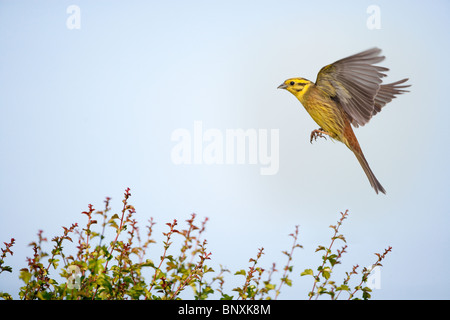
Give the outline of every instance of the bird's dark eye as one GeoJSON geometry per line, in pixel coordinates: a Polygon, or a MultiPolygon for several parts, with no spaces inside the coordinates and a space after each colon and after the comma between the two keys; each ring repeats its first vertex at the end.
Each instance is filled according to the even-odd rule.
{"type": "Polygon", "coordinates": [[[294,80],[293,82],[292,80],[290,83],[291,86],[295,84],[294,80]]]}

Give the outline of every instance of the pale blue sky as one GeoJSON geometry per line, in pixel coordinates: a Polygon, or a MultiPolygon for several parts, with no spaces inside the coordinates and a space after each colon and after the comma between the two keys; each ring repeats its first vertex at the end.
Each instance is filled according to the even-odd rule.
{"type": "Polygon", "coordinates": [[[16,294],[21,284],[17,274],[33,251],[27,245],[41,228],[49,238],[61,233],[61,226],[84,221],[80,214],[90,203],[101,209],[105,197],[110,195],[115,212],[119,210],[124,189],[130,187],[138,219],[143,225],[151,215],[157,221],[156,232],[165,231],[164,224],[176,218],[183,222],[194,211],[200,219],[210,217],[206,233],[214,267],[221,263],[234,271],[248,266],[248,258],[254,257],[259,247],[264,247],[266,253],[260,262],[268,268],[274,260],[280,266],[285,260],[282,250],[288,249],[291,242],[287,235],[300,225],[300,242],[305,248],[297,251],[294,259],[293,288],[286,288],[279,298],[303,299],[310,288],[310,279],[300,278],[298,273],[319,263],[320,256],[313,253],[318,244],[326,245],[340,211],[351,210],[342,230],[349,245],[340,272],[349,271],[354,264],[368,265],[390,244],[393,248],[382,268],[381,288],[372,294],[375,299],[394,299],[449,298],[450,277],[444,272],[449,264],[449,134],[450,105],[447,98],[450,48],[448,40],[450,5],[448,1],[421,2],[417,1],[312,1],[188,1],[40,1],[0,1],[0,242],[16,237],[15,254],[7,259],[15,273],[0,275],[0,290],[16,294]],[[411,92],[394,100],[366,126],[355,131],[368,161],[388,195],[376,195],[351,152],[343,144],[322,140],[309,144],[309,134],[317,126],[293,95],[275,88],[286,78],[300,76],[314,80],[321,67],[334,61],[374,46],[380,47],[387,59],[381,65],[390,68],[386,82],[410,77],[411,92]],[[194,121],[202,121],[203,129],[279,129],[279,172],[274,176],[259,175],[259,165],[175,165],[171,160],[171,132],[182,127],[193,132],[194,121]],[[369,30],[366,25],[367,7],[374,4],[380,6],[381,30],[369,30]],[[81,10],[81,29],[68,30],[66,8],[76,4],[81,10]]]}

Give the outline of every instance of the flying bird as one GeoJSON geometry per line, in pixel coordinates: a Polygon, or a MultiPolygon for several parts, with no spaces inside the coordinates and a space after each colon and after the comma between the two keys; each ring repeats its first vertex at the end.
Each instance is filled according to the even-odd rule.
{"type": "Polygon", "coordinates": [[[371,185],[377,194],[380,192],[387,193],[370,168],[352,128],[352,124],[355,127],[363,126],[388,103],[398,95],[409,91],[403,89],[411,86],[404,84],[408,78],[387,84],[382,84],[382,78],[386,76],[385,72],[390,69],[375,65],[385,59],[379,48],[373,48],[337,61],[322,68],[319,72],[315,83],[304,78],[291,78],[284,81],[277,89],[285,89],[297,97],[307,111],[320,128],[311,132],[310,142],[326,135],[345,144],[355,155],[363,169],[371,185]]]}

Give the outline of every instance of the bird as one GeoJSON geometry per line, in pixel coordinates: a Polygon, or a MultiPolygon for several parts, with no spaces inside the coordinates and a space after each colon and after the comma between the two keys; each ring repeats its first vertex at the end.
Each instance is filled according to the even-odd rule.
{"type": "Polygon", "coordinates": [[[409,91],[404,89],[412,85],[404,83],[410,79],[406,78],[389,84],[382,84],[382,78],[386,76],[388,68],[374,65],[386,59],[381,54],[381,49],[375,47],[347,57],[325,66],[319,72],[315,82],[302,78],[290,78],[284,81],[278,88],[287,90],[297,98],[320,128],[312,131],[310,137],[310,142],[316,141],[318,137],[326,138],[326,136],[343,143],[353,152],[364,171],[372,187],[377,192],[387,193],[372,171],[363,153],[352,127],[357,128],[366,124],[388,103],[398,95],[409,91]]]}

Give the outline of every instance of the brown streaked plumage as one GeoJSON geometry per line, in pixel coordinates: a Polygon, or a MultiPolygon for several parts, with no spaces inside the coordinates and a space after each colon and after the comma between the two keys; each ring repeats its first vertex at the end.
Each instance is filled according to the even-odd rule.
{"type": "Polygon", "coordinates": [[[388,84],[382,84],[382,78],[386,76],[385,72],[390,69],[374,65],[384,60],[385,56],[380,56],[381,50],[377,48],[373,48],[337,61],[322,68],[319,72],[315,83],[303,78],[293,78],[285,80],[278,88],[285,89],[295,95],[313,119],[321,127],[311,133],[311,141],[325,134],[345,144],[355,155],[363,169],[371,185],[376,192],[386,193],[384,189],[371,170],[351,126],[357,127],[363,126],[388,103],[398,95],[409,91],[403,90],[411,85],[401,85],[409,79],[404,79],[388,84]]]}

